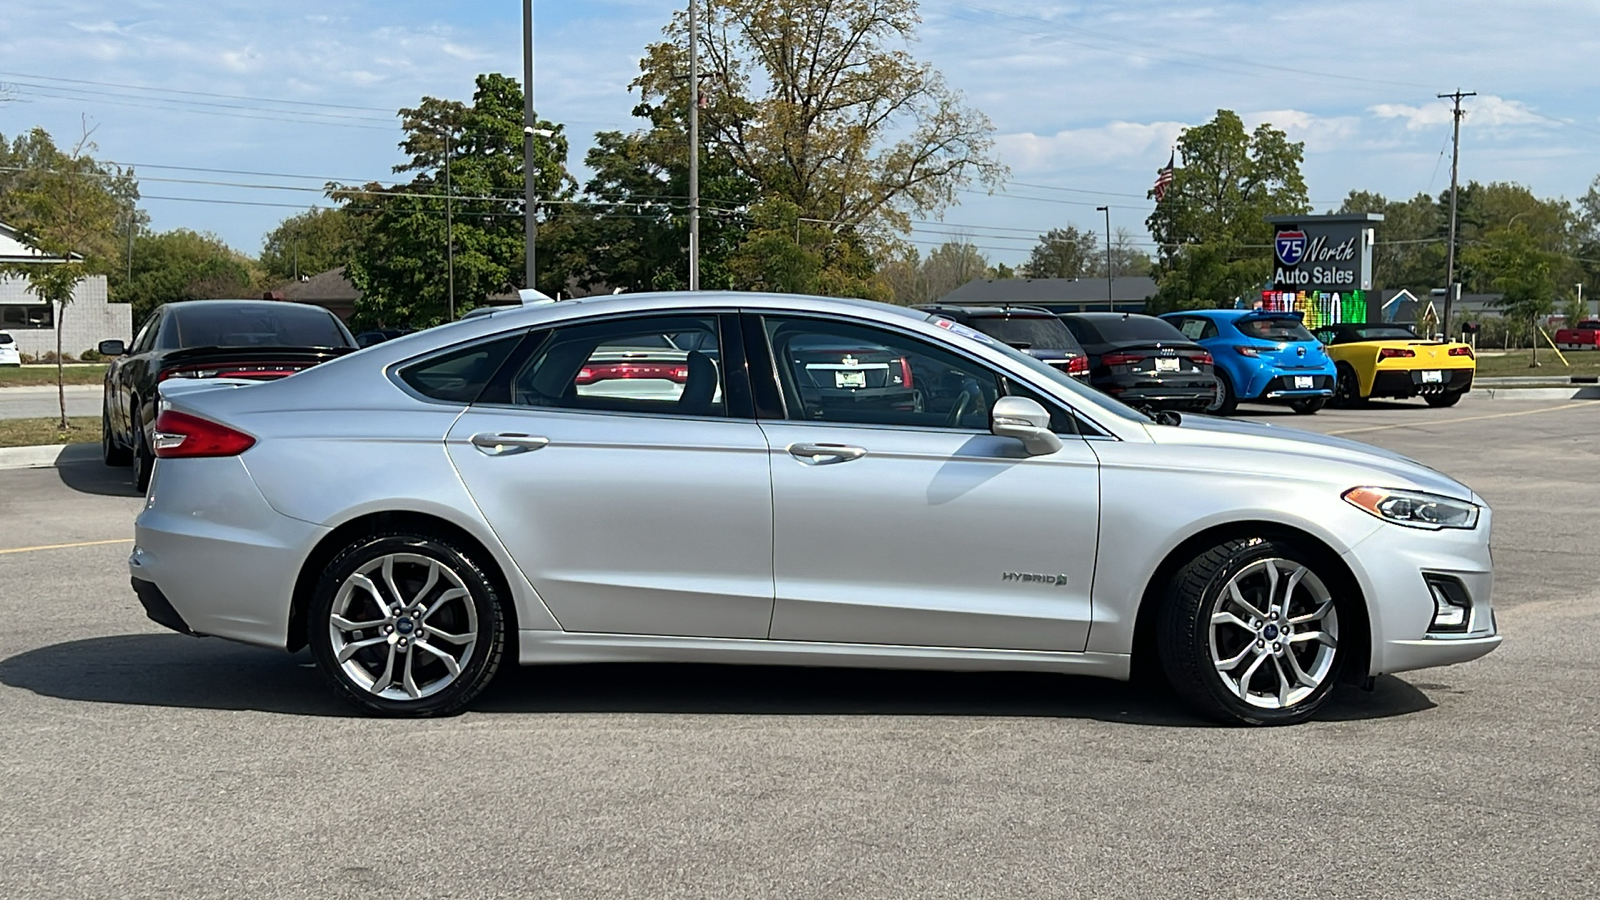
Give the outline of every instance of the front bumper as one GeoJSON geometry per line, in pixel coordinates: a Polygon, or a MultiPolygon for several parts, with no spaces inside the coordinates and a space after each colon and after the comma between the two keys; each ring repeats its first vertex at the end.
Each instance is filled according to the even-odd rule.
{"type": "Polygon", "coordinates": [[[1490,510],[1484,507],[1478,528],[1471,531],[1426,531],[1388,524],[1349,550],[1344,557],[1366,597],[1372,638],[1369,676],[1465,662],[1486,655],[1501,643],[1492,606],[1493,571],[1489,548],[1490,510]],[[1436,604],[1426,579],[1429,575],[1456,579],[1472,603],[1465,631],[1451,633],[1433,627],[1436,604]]]}

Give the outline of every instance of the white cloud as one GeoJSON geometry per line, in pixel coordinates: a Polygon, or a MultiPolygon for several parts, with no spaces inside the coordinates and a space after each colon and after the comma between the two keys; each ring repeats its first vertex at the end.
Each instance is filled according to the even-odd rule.
{"type": "Polygon", "coordinates": [[[1153,159],[1167,153],[1186,124],[1177,122],[1144,123],[1115,121],[1102,126],[1060,131],[1052,135],[1038,135],[1026,132],[1001,135],[996,140],[998,155],[1017,173],[1047,171],[1062,168],[1119,163],[1133,157],[1145,156],[1153,159]]]}
{"type": "MultiPolygon", "coordinates": [[[[1466,115],[1463,121],[1495,127],[1535,124],[1553,124],[1548,118],[1536,112],[1526,103],[1493,95],[1482,95],[1464,100],[1466,115]]],[[[1418,106],[1403,104],[1377,104],[1369,107],[1369,111],[1381,119],[1403,119],[1408,130],[1430,129],[1450,122],[1452,114],[1452,102],[1442,99],[1435,103],[1418,106]]]]}

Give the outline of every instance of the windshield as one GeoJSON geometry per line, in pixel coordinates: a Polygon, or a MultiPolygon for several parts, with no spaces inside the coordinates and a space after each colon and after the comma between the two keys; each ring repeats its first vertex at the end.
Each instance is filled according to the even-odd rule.
{"type": "Polygon", "coordinates": [[[1402,326],[1372,326],[1353,329],[1361,340],[1419,340],[1418,335],[1410,329],[1402,326]]]}
{"type": "Polygon", "coordinates": [[[202,347],[304,347],[339,348],[355,346],[334,315],[319,307],[278,302],[272,303],[185,305],[172,310],[174,328],[163,328],[161,344],[168,349],[202,347]]]}
{"type": "MultiPolygon", "coordinates": [[[[1145,423],[1150,422],[1151,418],[1094,389],[1082,384],[1067,374],[1029,355],[998,341],[988,340],[986,336],[980,334],[970,339],[978,340],[1026,368],[1056,388],[1059,392],[1071,397],[1080,406],[1093,408],[1132,422],[1145,423]]],[[[964,336],[961,325],[945,329],[952,333],[964,336]]],[[[928,322],[939,322],[943,318],[937,314],[927,316],[928,322]]]]}
{"type": "Polygon", "coordinates": [[[1078,343],[1060,320],[1054,317],[1035,316],[1025,317],[980,317],[973,318],[971,326],[1001,341],[1014,345],[1024,345],[1031,349],[1074,350],[1080,349],[1078,343]]]}
{"type": "Polygon", "coordinates": [[[1313,337],[1299,319],[1291,317],[1281,318],[1245,318],[1237,321],[1236,326],[1246,336],[1263,340],[1278,342],[1312,341],[1313,337]]]}

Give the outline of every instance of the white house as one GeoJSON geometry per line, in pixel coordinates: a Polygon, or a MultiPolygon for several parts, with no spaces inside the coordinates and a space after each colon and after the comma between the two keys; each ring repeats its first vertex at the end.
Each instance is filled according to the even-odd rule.
{"type": "MultiPolygon", "coordinates": [[[[80,283],[61,317],[61,347],[63,352],[77,356],[106,339],[130,340],[133,333],[130,304],[108,302],[107,283],[105,276],[93,276],[80,283]]],[[[0,275],[0,329],[12,335],[22,353],[37,355],[55,351],[57,318],[55,307],[33,294],[24,278],[14,275],[0,275]]],[[[59,263],[60,259],[46,256],[26,243],[15,229],[0,222],[0,266],[17,263],[29,265],[50,265],[59,263]]]]}

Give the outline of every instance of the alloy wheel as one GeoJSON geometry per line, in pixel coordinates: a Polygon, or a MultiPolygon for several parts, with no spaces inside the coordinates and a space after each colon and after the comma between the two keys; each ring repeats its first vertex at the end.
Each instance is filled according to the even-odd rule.
{"type": "Polygon", "coordinates": [[[470,590],[460,574],[439,560],[416,553],[396,552],[372,558],[346,577],[337,588],[328,620],[328,635],[334,658],[344,674],[356,687],[378,698],[400,701],[414,701],[435,695],[460,679],[479,640],[478,613],[470,590]]]}
{"type": "Polygon", "coordinates": [[[1243,702],[1259,709],[1290,710],[1320,689],[1333,672],[1338,649],[1339,625],[1336,604],[1327,587],[1310,569],[1292,560],[1276,557],[1257,560],[1243,568],[1225,584],[1208,622],[1211,662],[1224,686],[1243,702]]]}

